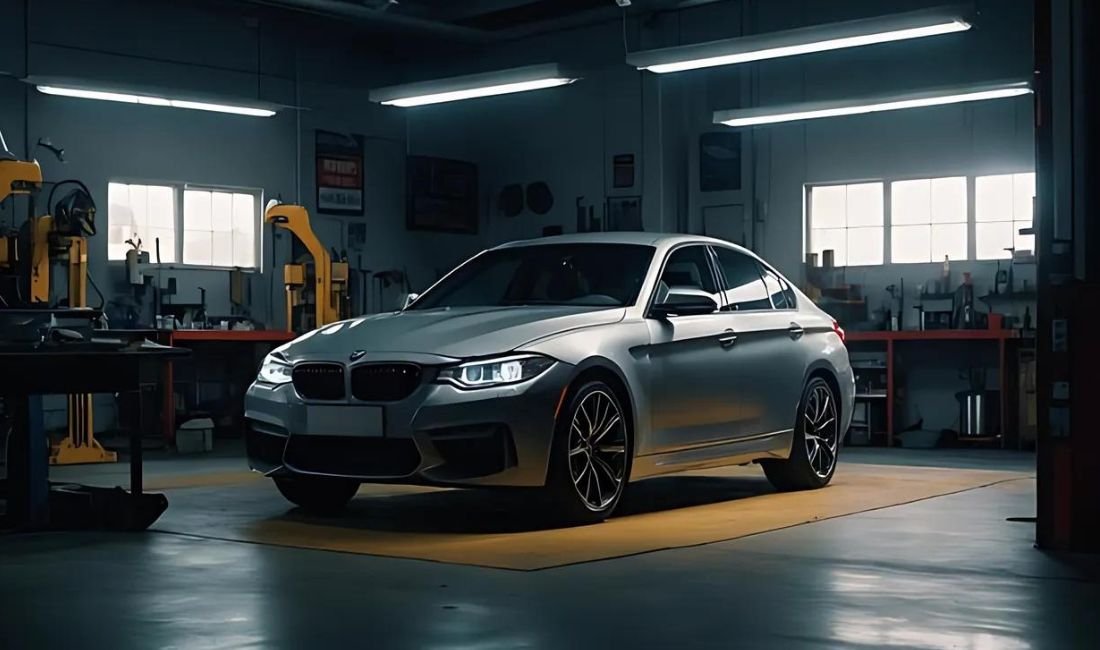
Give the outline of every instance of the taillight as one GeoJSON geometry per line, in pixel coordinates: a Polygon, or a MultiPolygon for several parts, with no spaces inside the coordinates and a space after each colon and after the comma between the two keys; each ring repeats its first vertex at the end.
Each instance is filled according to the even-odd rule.
{"type": "Polygon", "coordinates": [[[845,333],[844,329],[840,326],[838,322],[834,320],[833,323],[833,330],[839,337],[843,344],[845,341],[845,333]]]}

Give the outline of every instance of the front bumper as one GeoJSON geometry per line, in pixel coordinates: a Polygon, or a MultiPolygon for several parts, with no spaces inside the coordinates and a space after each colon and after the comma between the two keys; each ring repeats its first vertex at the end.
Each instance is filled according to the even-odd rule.
{"type": "Polygon", "coordinates": [[[545,479],[554,429],[555,409],[575,369],[560,361],[537,378],[519,385],[468,390],[426,379],[407,399],[388,403],[302,400],[291,383],[278,386],[254,383],[245,395],[246,440],[250,467],[267,475],[310,475],[347,477],[363,481],[438,485],[543,486],[545,479]],[[381,426],[364,426],[364,421],[377,422],[380,411],[381,426]]]}

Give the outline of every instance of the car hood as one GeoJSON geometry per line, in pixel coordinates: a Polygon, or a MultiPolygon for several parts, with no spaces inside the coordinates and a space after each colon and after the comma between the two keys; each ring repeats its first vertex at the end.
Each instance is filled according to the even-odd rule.
{"type": "Polygon", "coordinates": [[[361,351],[372,357],[382,353],[442,356],[455,359],[484,356],[511,351],[527,343],[568,330],[610,324],[621,321],[626,313],[624,308],[602,308],[563,306],[524,306],[520,307],[476,307],[410,310],[351,319],[320,328],[278,348],[291,362],[305,358],[331,357],[361,351]]]}

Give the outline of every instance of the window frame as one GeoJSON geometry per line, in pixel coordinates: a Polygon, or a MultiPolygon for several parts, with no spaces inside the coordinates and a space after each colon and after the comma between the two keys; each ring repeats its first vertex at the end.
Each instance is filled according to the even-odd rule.
{"type": "Polygon", "coordinates": [[[711,252],[713,266],[718,275],[723,303],[718,310],[722,313],[735,314],[765,313],[767,312],[778,311],[771,299],[771,294],[767,290],[767,285],[761,270],[762,266],[766,266],[758,257],[733,247],[712,244],[708,246],[711,252]],[[744,256],[754,263],[760,282],[764,286],[770,308],[739,310],[725,309],[730,306],[726,299],[726,293],[730,288],[727,282],[720,262],[717,255],[718,249],[724,249],[744,256]]]}
{"type": "MultiPolygon", "coordinates": [[[[203,270],[226,271],[239,270],[245,273],[261,273],[264,267],[264,235],[263,220],[265,192],[263,188],[241,186],[195,183],[157,179],[126,177],[110,177],[107,182],[108,187],[112,184],[141,185],[145,186],[170,187],[173,192],[173,204],[175,208],[175,218],[174,229],[176,238],[175,249],[175,262],[166,262],[158,264],[155,259],[155,242],[143,242],[142,251],[150,253],[150,265],[166,270],[203,270]],[[183,262],[184,204],[184,194],[187,190],[252,194],[256,200],[255,231],[256,235],[253,241],[255,266],[247,267],[189,264],[183,262]]],[[[108,264],[125,264],[125,260],[108,259],[108,264]]],[[[107,219],[108,233],[110,225],[110,210],[108,202],[107,219]]]]}
{"type": "MultiPolygon", "coordinates": [[[[894,262],[892,252],[892,235],[893,223],[891,186],[893,182],[958,177],[966,178],[967,198],[967,258],[951,262],[994,262],[998,259],[979,259],[977,254],[976,181],[979,177],[1008,175],[1031,174],[1036,173],[1034,169],[1011,168],[1006,170],[983,170],[979,172],[960,172],[949,170],[938,172],[839,181],[809,182],[803,184],[803,259],[811,253],[813,224],[811,195],[814,188],[842,186],[867,183],[883,183],[883,264],[861,265],[848,265],[844,266],[862,269],[894,265],[909,266],[942,264],[942,260],[927,262],[894,262]]],[[[1032,229],[1036,217],[1032,214],[1032,229]]],[[[1013,242],[1017,234],[1014,229],[1013,242]]]]}
{"type": "MultiPolygon", "coordinates": [[[[787,311],[798,311],[798,302],[797,297],[789,281],[773,267],[762,260],[757,258],[758,266],[765,270],[770,271],[778,280],[780,285],[781,291],[785,296],[787,300],[794,304],[791,306],[780,308],[776,307],[771,293],[768,294],[773,306],[771,310],[780,312],[787,311]]],[[[767,286],[766,279],[764,279],[765,286],[767,286]]],[[[761,275],[763,280],[763,273],[761,275]]]]}

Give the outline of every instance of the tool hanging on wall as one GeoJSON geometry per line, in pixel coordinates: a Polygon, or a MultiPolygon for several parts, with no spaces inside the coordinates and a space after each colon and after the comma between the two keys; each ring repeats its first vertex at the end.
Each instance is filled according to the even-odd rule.
{"type": "MultiPolygon", "coordinates": [[[[312,279],[311,290],[314,306],[313,317],[303,316],[299,331],[306,331],[346,318],[347,312],[348,265],[346,258],[342,261],[334,261],[311,228],[308,210],[301,205],[281,204],[274,201],[265,209],[264,222],[289,231],[305,246],[312,260],[312,279]]],[[[284,282],[286,294],[286,321],[288,331],[295,331],[294,308],[306,301],[307,268],[305,264],[292,263],[284,265],[284,282]]]]}

